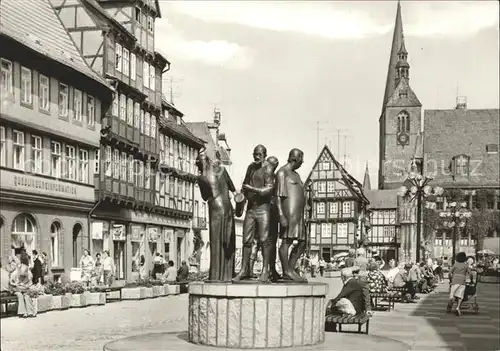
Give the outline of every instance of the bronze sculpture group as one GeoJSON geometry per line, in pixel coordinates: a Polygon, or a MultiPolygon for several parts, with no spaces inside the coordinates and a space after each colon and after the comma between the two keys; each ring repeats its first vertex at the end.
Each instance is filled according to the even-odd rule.
{"type": "Polygon", "coordinates": [[[296,170],[303,164],[303,151],[294,148],[290,151],[287,163],[276,172],[279,162],[275,156],[267,157],[267,149],[262,145],[257,145],[253,152],[253,162],[248,166],[240,194],[236,190],[227,172],[217,159],[212,160],[201,150],[197,159],[197,166],[200,172],[198,182],[203,200],[207,201],[209,210],[210,248],[210,258],[209,281],[230,282],[249,281],[253,276],[253,267],[259,248],[262,252],[263,264],[262,271],[257,280],[261,283],[283,281],[308,282],[295,271],[296,263],[305,250],[306,244],[305,212],[306,206],[306,190],[296,170]],[[235,193],[236,207],[236,215],[241,217],[246,202],[246,213],[243,225],[243,252],[240,272],[234,277],[235,240],[234,210],[230,200],[230,192],[235,193]],[[282,240],[279,253],[282,269],[282,277],[276,270],[276,256],[278,235],[282,240]]]}

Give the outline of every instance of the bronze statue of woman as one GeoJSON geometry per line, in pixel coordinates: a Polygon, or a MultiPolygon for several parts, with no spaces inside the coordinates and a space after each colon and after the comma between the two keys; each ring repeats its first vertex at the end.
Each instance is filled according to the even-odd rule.
{"type": "Polygon", "coordinates": [[[198,180],[201,195],[204,201],[208,202],[209,216],[210,257],[209,280],[213,281],[230,282],[233,276],[234,271],[235,249],[235,236],[234,213],[233,207],[230,200],[229,192],[235,192],[235,187],[229,175],[224,167],[218,162],[212,162],[203,150],[201,150],[196,160],[196,164],[200,172],[198,180]]]}

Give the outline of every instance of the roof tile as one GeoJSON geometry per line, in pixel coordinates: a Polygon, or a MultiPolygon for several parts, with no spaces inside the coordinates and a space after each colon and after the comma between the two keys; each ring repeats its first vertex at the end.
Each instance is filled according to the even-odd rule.
{"type": "Polygon", "coordinates": [[[0,34],[7,36],[19,42],[29,48],[58,62],[76,70],[97,81],[106,86],[106,81],[86,64],[60,20],[48,0],[22,0],[22,5],[19,0],[0,0],[0,34]]]}

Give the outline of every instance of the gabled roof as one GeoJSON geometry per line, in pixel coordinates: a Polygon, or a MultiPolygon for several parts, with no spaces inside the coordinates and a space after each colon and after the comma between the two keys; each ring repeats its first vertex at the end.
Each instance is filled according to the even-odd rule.
{"type": "Polygon", "coordinates": [[[109,86],[106,81],[89,67],[81,56],[78,50],[48,0],[0,0],[0,35],[10,37],[28,48],[79,72],[107,87],[109,86]]]}
{"type": "Polygon", "coordinates": [[[387,106],[408,107],[421,107],[422,105],[416,95],[410,87],[408,82],[405,78],[401,78],[398,85],[394,90],[392,94],[387,102],[387,106]]]}
{"type": "Polygon", "coordinates": [[[208,127],[208,122],[190,122],[186,124],[190,131],[196,136],[206,142],[205,146],[207,155],[214,161],[216,157],[218,151],[220,155],[221,162],[226,165],[230,165],[232,163],[230,158],[225,149],[217,145],[212,136],[208,127]]]}
{"type": "Polygon", "coordinates": [[[368,190],[364,192],[369,201],[368,209],[398,209],[398,189],[391,189],[389,190],[368,190]]]}
{"type": "Polygon", "coordinates": [[[325,153],[330,157],[332,161],[338,169],[344,181],[346,186],[354,193],[363,201],[367,203],[370,201],[366,198],[363,193],[363,187],[361,183],[360,183],[346,171],[344,167],[337,161],[330,150],[326,144],[322,150],[319,154],[307,178],[306,183],[307,184],[311,178],[312,173],[318,164],[321,159],[321,156],[325,153]]]}
{"type": "MultiPolygon", "coordinates": [[[[175,119],[171,117],[168,112],[165,116],[161,115],[159,119],[159,123],[160,127],[168,130],[174,134],[185,140],[189,141],[194,144],[201,148],[206,142],[196,136],[191,132],[183,121],[179,124],[175,119]]],[[[182,117],[184,115],[164,98],[163,97],[162,102],[162,107],[170,112],[174,112],[173,115],[182,117]]]]}

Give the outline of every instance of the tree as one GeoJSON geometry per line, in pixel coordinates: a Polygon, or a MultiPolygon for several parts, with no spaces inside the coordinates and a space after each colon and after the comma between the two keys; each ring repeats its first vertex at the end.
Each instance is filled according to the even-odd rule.
{"type": "Polygon", "coordinates": [[[475,209],[471,211],[471,217],[467,220],[466,227],[465,226],[466,231],[471,233],[471,237],[476,238],[476,249],[479,250],[483,248],[483,242],[485,238],[495,231],[500,231],[500,211],[488,210],[483,210],[475,209]]]}

